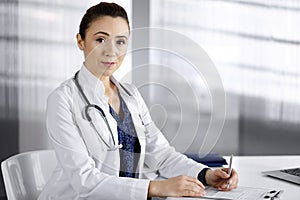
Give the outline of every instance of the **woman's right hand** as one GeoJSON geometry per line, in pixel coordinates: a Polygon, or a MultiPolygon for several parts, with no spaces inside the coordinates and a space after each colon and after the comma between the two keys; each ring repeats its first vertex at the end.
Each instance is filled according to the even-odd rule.
{"type": "Polygon", "coordinates": [[[157,181],[150,181],[148,192],[148,197],[180,197],[185,196],[196,197],[203,196],[205,195],[204,186],[197,178],[186,176],[176,176],[178,177],[170,178],[165,180],[157,181]]]}

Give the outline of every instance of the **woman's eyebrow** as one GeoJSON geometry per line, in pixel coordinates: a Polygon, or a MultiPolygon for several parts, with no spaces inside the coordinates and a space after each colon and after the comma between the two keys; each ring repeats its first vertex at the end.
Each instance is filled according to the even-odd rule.
{"type": "Polygon", "coordinates": [[[128,39],[128,37],[124,35],[117,35],[116,38],[123,38],[128,39]]]}
{"type": "Polygon", "coordinates": [[[109,36],[109,33],[101,31],[97,32],[93,35],[102,34],[108,36],[109,36]]]}
{"type": "MultiPolygon", "coordinates": [[[[97,32],[93,35],[102,34],[108,36],[110,36],[110,34],[106,32],[102,31],[98,31],[100,32],[97,32]]],[[[129,38],[125,35],[118,35],[114,37],[119,38],[124,38],[128,39],[129,38]]]]}

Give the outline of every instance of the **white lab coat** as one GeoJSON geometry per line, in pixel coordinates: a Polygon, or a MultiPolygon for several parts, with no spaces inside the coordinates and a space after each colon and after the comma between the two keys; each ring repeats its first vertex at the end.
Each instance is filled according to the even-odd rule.
{"type": "MultiPolygon", "coordinates": [[[[114,78],[110,79],[115,83],[131,114],[141,147],[141,152],[138,167],[140,175],[139,179],[119,177],[119,169],[120,165],[119,150],[113,151],[107,151],[107,147],[102,143],[97,134],[83,115],[84,106],[86,105],[79,93],[73,79],[67,80],[53,92],[51,94],[48,99],[47,110],[47,128],[49,136],[55,150],[58,161],[56,169],[40,195],[38,200],[49,199],[60,199],[64,200],[83,199],[102,199],[106,200],[123,199],[141,200],[147,198],[148,187],[150,180],[157,178],[158,173],[161,177],[168,178],[183,175],[197,177],[198,173],[206,166],[195,162],[179,153],[175,151],[152,121],[147,108],[139,92],[133,85],[127,84],[123,84],[123,88],[114,78]]],[[[113,117],[110,115],[107,97],[104,94],[104,87],[101,81],[88,71],[84,65],[79,71],[78,80],[85,94],[91,103],[100,106],[105,113],[117,144],[118,142],[117,124],[113,117]]],[[[111,140],[111,136],[104,121],[100,118],[97,122],[101,128],[103,136],[106,140],[111,140]]]]}

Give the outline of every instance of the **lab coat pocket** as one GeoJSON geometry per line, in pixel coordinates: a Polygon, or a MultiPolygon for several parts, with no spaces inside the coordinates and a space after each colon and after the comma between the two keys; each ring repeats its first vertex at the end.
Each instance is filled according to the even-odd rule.
{"type": "Polygon", "coordinates": [[[108,151],[106,152],[106,156],[104,162],[101,161],[101,171],[102,171],[108,174],[117,176],[119,175],[120,165],[120,159],[119,150],[114,150],[116,151],[108,151]]]}
{"type": "Polygon", "coordinates": [[[97,168],[101,169],[101,171],[105,172],[112,175],[116,175],[116,171],[118,172],[120,164],[119,161],[119,152],[118,150],[110,151],[108,148],[101,140],[95,132],[88,121],[86,120],[81,120],[78,124],[80,129],[84,130],[85,131],[81,131],[83,139],[86,145],[87,149],[89,153],[93,159],[97,160],[97,168]]]}
{"type": "Polygon", "coordinates": [[[134,112],[132,113],[131,114],[131,118],[132,116],[133,123],[135,127],[138,137],[145,137],[145,134],[146,130],[142,119],[139,113],[135,112],[134,112]]]}

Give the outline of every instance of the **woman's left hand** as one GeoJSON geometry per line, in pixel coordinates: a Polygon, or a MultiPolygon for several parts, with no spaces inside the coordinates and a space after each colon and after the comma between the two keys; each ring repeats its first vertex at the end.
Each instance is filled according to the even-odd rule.
{"type": "Polygon", "coordinates": [[[206,172],[206,176],[205,176],[207,184],[216,188],[217,188],[222,191],[229,191],[233,189],[237,188],[238,182],[238,175],[236,171],[237,170],[232,169],[231,176],[228,175],[228,168],[223,168],[221,169],[209,170],[206,172]],[[228,190],[227,187],[227,182],[229,185],[228,190]]]}

